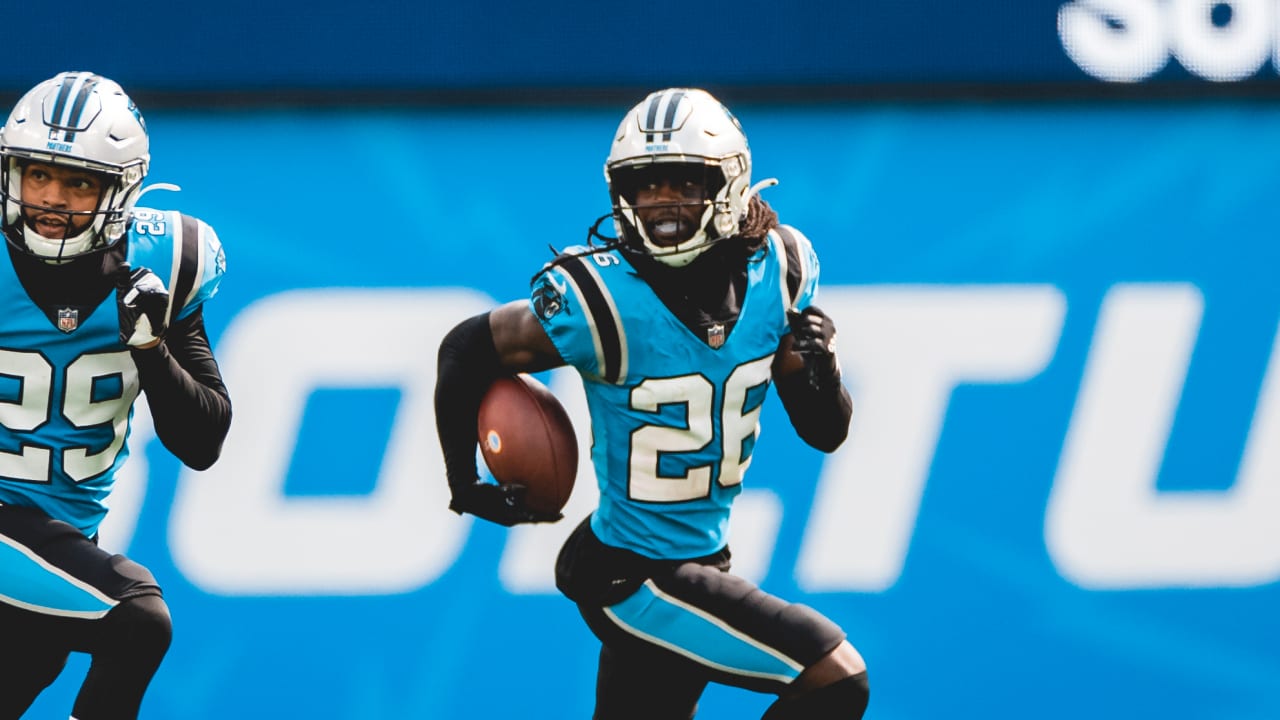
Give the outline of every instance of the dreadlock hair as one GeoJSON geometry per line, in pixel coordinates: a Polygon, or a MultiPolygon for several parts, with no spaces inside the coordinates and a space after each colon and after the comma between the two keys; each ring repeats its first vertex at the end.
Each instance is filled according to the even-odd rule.
{"type": "Polygon", "coordinates": [[[767,233],[779,224],[777,214],[766,201],[755,195],[750,199],[747,211],[742,219],[738,236],[742,238],[748,252],[753,253],[765,243],[767,233]]]}

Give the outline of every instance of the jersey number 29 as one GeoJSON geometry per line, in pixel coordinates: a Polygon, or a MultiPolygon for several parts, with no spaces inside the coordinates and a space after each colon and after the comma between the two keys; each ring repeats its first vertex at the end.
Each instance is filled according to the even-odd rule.
{"type": "MultiPolygon", "coordinates": [[[[67,476],[77,483],[97,476],[111,468],[123,446],[128,425],[128,413],[140,390],[136,368],[128,351],[84,354],[65,367],[61,407],[57,409],[70,425],[77,429],[106,425],[112,427],[112,438],[105,448],[95,453],[88,447],[66,447],[62,449],[62,466],[67,476]],[[119,378],[120,391],[112,396],[94,400],[98,384],[111,377],[119,378]]],[[[52,418],[54,399],[53,391],[55,367],[39,352],[0,350],[0,376],[16,377],[21,386],[17,401],[0,402],[0,423],[12,433],[31,433],[46,425],[52,418]]],[[[46,444],[23,442],[15,453],[0,451],[0,476],[31,482],[46,483],[51,481],[53,449],[46,444]]]]}

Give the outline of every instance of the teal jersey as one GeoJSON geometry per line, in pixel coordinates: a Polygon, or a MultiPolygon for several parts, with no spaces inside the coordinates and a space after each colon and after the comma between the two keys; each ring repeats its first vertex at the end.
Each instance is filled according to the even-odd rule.
{"type": "Polygon", "coordinates": [[[807,308],[816,293],[819,265],[808,239],[786,225],[769,233],[767,243],[749,260],[747,286],[737,322],[728,333],[714,325],[700,338],[674,316],[618,250],[582,254],[583,248],[572,248],[534,279],[530,306],[565,361],[577,369],[584,383],[591,417],[592,461],[602,498],[591,525],[602,542],[655,558],[694,558],[715,552],[725,545],[731,504],[739,492],[759,434],[759,416],[771,379],[771,366],[781,338],[788,332],[787,310],[807,308]]]}
{"type": "MultiPolygon", "coordinates": [[[[127,346],[121,343],[115,293],[83,316],[75,309],[60,310],[53,321],[30,299],[20,283],[7,252],[0,252],[0,385],[0,504],[31,505],[93,537],[107,511],[105,500],[113,486],[116,473],[128,456],[127,441],[134,402],[140,391],[138,374],[127,346]]],[[[127,260],[133,268],[148,267],[164,282],[171,295],[171,318],[185,318],[215,293],[226,266],[217,235],[205,223],[177,212],[136,208],[127,235],[127,260]]]]}

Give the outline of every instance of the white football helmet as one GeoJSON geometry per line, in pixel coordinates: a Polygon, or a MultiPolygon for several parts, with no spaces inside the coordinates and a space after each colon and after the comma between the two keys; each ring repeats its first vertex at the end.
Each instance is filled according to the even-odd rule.
{"type": "Polygon", "coordinates": [[[0,199],[3,203],[2,228],[9,242],[26,252],[51,261],[61,261],[112,246],[123,236],[149,166],[149,141],[145,123],[136,106],[116,82],[89,72],[64,72],[37,85],[19,100],[0,133],[0,199]],[[91,171],[107,176],[92,222],[82,232],[65,238],[47,238],[34,231],[23,219],[21,189],[22,167],[29,161],[91,171]]]}
{"type": "Polygon", "coordinates": [[[627,245],[673,267],[686,266],[715,243],[738,233],[750,199],[762,187],[777,183],[772,179],[750,186],[751,156],[746,137],[737,118],[706,90],[688,88],[669,88],[652,93],[628,112],[619,126],[604,169],[613,204],[613,217],[618,236],[627,245]],[[629,194],[628,172],[647,169],[658,163],[681,163],[697,165],[705,171],[708,197],[700,226],[689,239],[674,246],[661,246],[654,243],[637,215],[629,194]]]}

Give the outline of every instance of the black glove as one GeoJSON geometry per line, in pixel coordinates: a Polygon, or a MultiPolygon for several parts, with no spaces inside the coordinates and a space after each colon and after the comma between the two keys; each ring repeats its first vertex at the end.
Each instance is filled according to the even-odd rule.
{"type": "Polygon", "coordinates": [[[556,522],[564,516],[560,513],[545,513],[528,508],[524,503],[525,487],[517,484],[500,485],[478,482],[451,486],[452,496],[449,508],[458,514],[469,513],[489,521],[508,527],[517,524],[549,522],[556,522]]]}
{"type": "Polygon", "coordinates": [[[120,341],[133,348],[150,347],[159,341],[167,329],[167,318],[169,294],[160,278],[147,268],[131,269],[128,263],[121,263],[115,275],[119,321],[120,341]]]}
{"type": "Polygon", "coordinates": [[[836,355],[836,331],[833,320],[817,307],[811,305],[800,312],[788,311],[788,321],[792,331],[793,341],[792,350],[802,356],[811,387],[817,391],[840,381],[840,370],[836,355]]]}

